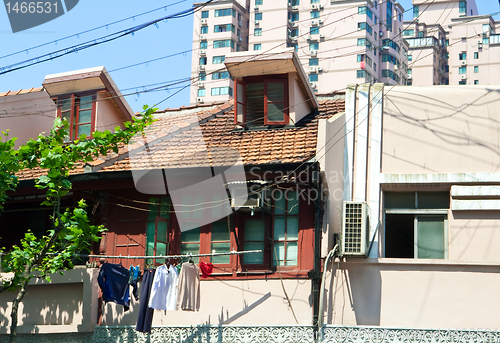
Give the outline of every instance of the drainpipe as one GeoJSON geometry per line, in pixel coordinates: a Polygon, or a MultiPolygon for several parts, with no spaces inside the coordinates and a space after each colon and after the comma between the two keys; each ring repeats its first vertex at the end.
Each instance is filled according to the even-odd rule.
{"type": "Polygon", "coordinates": [[[338,244],[337,243],[331,251],[330,251],[325,260],[325,262],[323,268],[323,272],[320,290],[319,310],[318,315],[318,331],[322,330],[323,324],[324,301],[324,293],[325,295],[324,289],[326,277],[326,271],[330,259],[335,256],[335,253],[338,248],[338,244]]]}
{"type": "Polygon", "coordinates": [[[321,247],[322,225],[323,210],[321,206],[322,196],[321,186],[319,176],[319,164],[315,163],[313,170],[313,187],[317,190],[316,207],[314,238],[314,252],[313,269],[310,273],[310,277],[312,280],[313,316],[313,326],[315,335],[318,335],[318,327],[319,299],[321,271],[321,247]]]}

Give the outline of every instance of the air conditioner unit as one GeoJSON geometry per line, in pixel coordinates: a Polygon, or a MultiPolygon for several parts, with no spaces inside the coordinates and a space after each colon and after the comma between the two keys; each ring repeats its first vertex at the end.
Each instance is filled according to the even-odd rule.
{"type": "Polygon", "coordinates": [[[408,79],[412,79],[412,75],[410,74],[407,75],[408,79]]]}
{"type": "Polygon", "coordinates": [[[316,82],[310,82],[310,84],[311,88],[315,89],[317,86],[316,82]]]}
{"type": "Polygon", "coordinates": [[[461,65],[466,65],[466,61],[464,60],[462,60],[461,63],[461,65]]]}
{"type": "Polygon", "coordinates": [[[244,40],[242,39],[244,38],[240,37],[237,39],[241,42],[244,40]]]}
{"type": "Polygon", "coordinates": [[[314,66],[310,66],[309,68],[309,72],[314,73],[318,72],[317,71],[316,67],[314,66]]]}
{"type": "Polygon", "coordinates": [[[299,6],[292,6],[292,10],[299,10],[299,6]]]}
{"type": "Polygon", "coordinates": [[[293,37],[290,39],[294,42],[297,42],[298,38],[297,37],[293,37]]]}
{"type": "Polygon", "coordinates": [[[207,19],[201,19],[201,24],[203,25],[207,25],[207,19]]]}
{"type": "Polygon", "coordinates": [[[199,103],[203,103],[204,102],[203,98],[197,98],[197,102],[199,103]]]}
{"type": "Polygon", "coordinates": [[[259,20],[255,20],[254,23],[255,25],[259,25],[259,20]]]}
{"type": "Polygon", "coordinates": [[[368,253],[370,223],[369,219],[370,215],[370,210],[366,202],[354,201],[344,201],[343,206],[343,212],[341,236],[341,256],[353,256],[366,257],[368,253]]]}
{"type": "Polygon", "coordinates": [[[323,7],[322,3],[321,5],[320,3],[318,6],[319,9],[322,9],[323,7]]]}
{"type": "Polygon", "coordinates": [[[199,70],[205,70],[205,66],[204,65],[200,65],[199,68],[199,70]]]}
{"type": "Polygon", "coordinates": [[[319,38],[322,39],[326,38],[325,37],[324,34],[319,34],[319,38]]]}
{"type": "Polygon", "coordinates": [[[379,31],[379,37],[382,37],[383,35],[383,31],[379,31]]]}
{"type": "Polygon", "coordinates": [[[311,56],[316,56],[317,54],[317,50],[311,50],[310,53],[311,56]]]}
{"type": "Polygon", "coordinates": [[[318,9],[319,8],[317,4],[312,4],[311,7],[313,9],[318,9]]]}
{"type": "Polygon", "coordinates": [[[323,67],[320,66],[316,67],[316,71],[319,72],[323,71],[322,70],[322,68],[323,67]]]}
{"type": "Polygon", "coordinates": [[[322,19],[318,19],[318,24],[323,24],[323,20],[322,19]]]}
{"type": "Polygon", "coordinates": [[[199,81],[198,83],[198,87],[199,87],[203,88],[204,86],[204,81],[199,81]]]}
{"type": "Polygon", "coordinates": [[[466,74],[462,74],[461,77],[462,80],[466,79],[466,74]]]}
{"type": "Polygon", "coordinates": [[[249,211],[253,212],[265,209],[269,210],[269,206],[270,202],[268,188],[266,187],[259,186],[257,190],[256,190],[251,187],[245,187],[229,185],[230,193],[237,197],[231,198],[231,207],[236,208],[240,211],[244,211],[245,212],[249,211]],[[247,200],[241,205],[242,199],[237,196],[241,194],[247,194],[248,196],[247,200]]]}
{"type": "Polygon", "coordinates": [[[490,36],[490,32],[488,31],[484,32],[482,34],[483,38],[484,36],[485,38],[490,36]]]}
{"type": "Polygon", "coordinates": [[[483,46],[482,42],[478,42],[478,47],[480,50],[483,46]]]}
{"type": "Polygon", "coordinates": [[[200,39],[203,40],[207,40],[206,36],[204,35],[200,35],[200,39]]]}
{"type": "Polygon", "coordinates": [[[204,50],[200,50],[200,55],[206,55],[206,51],[204,50]]]}
{"type": "Polygon", "coordinates": [[[298,22],[293,22],[292,26],[295,28],[299,27],[298,26],[298,22]]]}
{"type": "Polygon", "coordinates": [[[239,27],[242,27],[243,25],[242,21],[239,21],[238,24],[239,27]]]}
{"type": "Polygon", "coordinates": [[[317,26],[318,25],[318,21],[314,20],[312,20],[311,23],[312,26],[317,26]]]}
{"type": "Polygon", "coordinates": [[[255,6],[254,9],[255,12],[258,12],[259,11],[259,7],[257,6],[255,6]]]}

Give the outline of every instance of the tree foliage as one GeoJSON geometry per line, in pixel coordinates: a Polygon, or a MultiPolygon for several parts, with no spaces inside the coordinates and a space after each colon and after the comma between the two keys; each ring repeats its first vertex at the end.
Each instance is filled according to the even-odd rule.
{"type": "Polygon", "coordinates": [[[35,188],[45,190],[46,199],[40,205],[52,207],[51,221],[53,226],[42,236],[38,237],[28,230],[19,243],[7,251],[0,246],[1,264],[4,272],[9,273],[7,278],[2,278],[0,292],[11,290],[17,293],[11,313],[11,342],[15,342],[17,322],[17,309],[25,294],[29,282],[34,276],[50,281],[50,274],[73,268],[72,260],[76,253],[82,251],[90,251],[91,243],[99,241],[101,231],[106,229],[102,226],[91,225],[87,216],[86,203],[81,199],[73,209],[61,209],[61,199],[73,188],[69,178],[70,174],[79,164],[91,161],[100,155],[105,155],[110,151],[117,153],[120,146],[127,144],[132,137],[138,133],[143,132],[146,126],[152,123],[152,115],[156,109],[144,106],[143,116],[133,118],[133,121],[124,123],[124,129],[116,128],[115,132],[107,131],[94,131],[91,139],[83,135],[73,142],[66,143],[69,125],[66,121],[56,119],[52,130],[46,135],[41,134],[15,150],[15,138],[8,138],[8,132],[3,132],[3,140],[0,136],[0,211],[3,210],[9,191],[15,191],[19,183],[17,173],[24,169],[42,169],[46,172],[35,180],[35,188]]]}

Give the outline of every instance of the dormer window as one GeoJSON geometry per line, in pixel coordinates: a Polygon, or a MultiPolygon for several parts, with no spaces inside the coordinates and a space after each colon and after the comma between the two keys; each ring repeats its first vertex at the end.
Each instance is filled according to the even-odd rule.
{"type": "Polygon", "coordinates": [[[287,125],[289,121],[288,88],[288,79],[286,74],[282,75],[256,76],[245,77],[241,80],[236,80],[236,92],[235,97],[236,101],[235,112],[235,123],[250,126],[279,125],[287,125]]]}
{"type": "Polygon", "coordinates": [[[83,95],[73,94],[69,96],[59,97],[56,99],[57,103],[58,118],[67,120],[69,124],[69,136],[66,137],[65,141],[70,141],[75,140],[84,133],[88,137],[90,137],[95,129],[96,105],[95,106],[96,94],[91,94],[83,95]]]}

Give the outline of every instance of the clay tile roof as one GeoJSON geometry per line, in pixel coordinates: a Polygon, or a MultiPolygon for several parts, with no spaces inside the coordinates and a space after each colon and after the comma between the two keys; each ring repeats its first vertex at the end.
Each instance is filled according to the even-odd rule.
{"type": "MultiPolygon", "coordinates": [[[[154,122],[147,131],[148,151],[139,141],[129,147],[120,147],[118,154],[111,153],[100,157],[86,165],[93,171],[122,171],[134,169],[203,167],[211,165],[233,165],[240,156],[245,165],[263,164],[296,163],[306,162],[315,156],[316,148],[318,119],[328,119],[335,114],[344,111],[345,105],[344,100],[320,100],[317,114],[311,113],[300,120],[294,127],[274,128],[263,130],[237,130],[235,125],[232,104],[226,103],[219,105],[208,111],[203,109],[195,114],[182,114],[163,117],[154,122]]],[[[20,171],[19,178],[26,179],[37,177],[42,174],[44,170],[20,171]]],[[[80,165],[73,173],[83,173],[86,166],[80,165]]]]}

